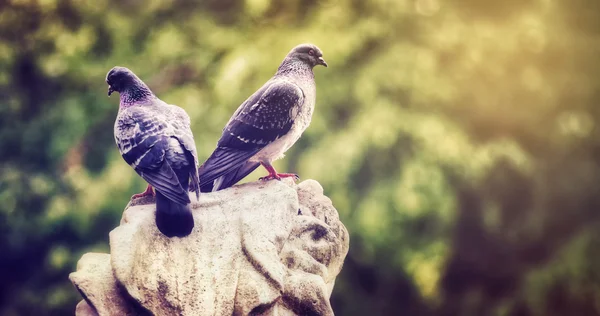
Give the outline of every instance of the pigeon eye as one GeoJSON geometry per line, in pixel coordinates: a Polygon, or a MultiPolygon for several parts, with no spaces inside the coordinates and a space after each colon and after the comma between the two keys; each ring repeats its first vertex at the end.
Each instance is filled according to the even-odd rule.
{"type": "Polygon", "coordinates": [[[310,49],[308,53],[310,54],[308,55],[314,56],[315,54],[314,50],[312,49],[311,50],[310,49]]]}

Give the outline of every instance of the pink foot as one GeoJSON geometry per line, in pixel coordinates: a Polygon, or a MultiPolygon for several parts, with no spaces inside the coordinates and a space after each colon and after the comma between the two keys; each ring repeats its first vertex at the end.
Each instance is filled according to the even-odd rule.
{"type": "Polygon", "coordinates": [[[280,180],[283,178],[294,178],[295,182],[297,180],[299,180],[299,176],[297,174],[291,173],[272,173],[274,174],[270,174],[264,177],[259,178],[259,180],[267,181],[270,180],[275,179],[280,180]]]}
{"type": "Polygon", "coordinates": [[[145,191],[144,192],[132,195],[131,200],[141,198],[148,196],[155,196],[155,193],[151,185],[148,184],[148,185],[145,191]]]}
{"type": "Polygon", "coordinates": [[[261,162],[261,165],[267,170],[269,174],[267,176],[259,178],[259,180],[261,180],[265,181],[275,179],[280,180],[283,178],[294,178],[295,181],[299,179],[299,175],[292,173],[277,173],[277,172],[271,164],[267,162],[261,162]]]}

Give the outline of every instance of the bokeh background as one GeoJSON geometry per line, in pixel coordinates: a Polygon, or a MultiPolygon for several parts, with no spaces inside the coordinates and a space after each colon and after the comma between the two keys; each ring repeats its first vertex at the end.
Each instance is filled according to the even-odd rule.
{"type": "MultiPolygon", "coordinates": [[[[318,180],[332,199],[351,235],[351,248],[331,299],[337,315],[599,315],[600,305],[600,0],[293,0],[115,1],[1,0],[0,5],[0,315],[70,315],[80,297],[67,278],[84,252],[108,252],[108,232],[117,225],[129,197],[145,186],[119,155],[113,140],[113,124],[119,98],[106,98],[105,74],[113,65],[127,66],[136,72],[165,101],[182,106],[190,114],[201,161],[209,156],[226,121],[240,103],[271,76],[287,52],[298,43],[312,42],[321,47],[330,68],[316,67],[317,106],[311,127],[276,167],[318,180]]],[[[245,180],[254,180],[265,173],[259,169],[245,180]]]]}

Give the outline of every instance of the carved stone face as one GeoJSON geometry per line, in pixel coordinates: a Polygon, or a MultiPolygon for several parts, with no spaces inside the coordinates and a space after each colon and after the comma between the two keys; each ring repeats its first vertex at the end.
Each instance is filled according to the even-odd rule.
{"type": "MultiPolygon", "coordinates": [[[[261,308],[265,311],[274,310],[285,310],[300,315],[306,314],[333,315],[329,301],[336,277],[339,273],[348,250],[348,234],[330,200],[323,195],[323,190],[316,181],[307,181],[300,184],[296,189],[299,205],[299,209],[295,216],[286,217],[278,216],[281,220],[285,219],[291,222],[281,226],[287,228],[287,236],[283,239],[275,237],[273,242],[278,250],[278,256],[264,257],[257,249],[261,248],[260,243],[270,239],[252,238],[245,239],[242,244],[250,262],[260,263],[254,265],[257,271],[261,271],[261,267],[271,267],[272,271],[268,268],[263,276],[276,276],[267,281],[265,285],[270,287],[277,296],[270,308],[268,304],[254,302],[254,309],[261,308]],[[264,264],[260,264],[261,259],[265,260],[264,264]],[[277,258],[283,266],[278,265],[277,258]],[[282,268],[284,276],[280,276],[282,268]]],[[[250,232],[256,232],[253,228],[250,232]]]]}
{"type": "MultiPolygon", "coordinates": [[[[189,237],[168,239],[158,232],[154,224],[154,206],[150,204],[129,206],[124,213],[121,225],[110,233],[111,259],[112,270],[122,290],[118,295],[130,297],[124,301],[140,310],[147,310],[155,314],[212,315],[271,315],[306,314],[333,315],[329,300],[335,279],[341,268],[349,246],[348,234],[330,200],[323,195],[322,189],[317,182],[309,180],[292,187],[285,183],[274,181],[264,183],[256,182],[201,196],[200,202],[193,205],[196,227],[189,237]]],[[[83,281],[86,267],[78,267],[78,272],[73,273],[71,278],[77,287],[97,310],[102,309],[102,300],[90,299],[97,290],[83,281]]]]}

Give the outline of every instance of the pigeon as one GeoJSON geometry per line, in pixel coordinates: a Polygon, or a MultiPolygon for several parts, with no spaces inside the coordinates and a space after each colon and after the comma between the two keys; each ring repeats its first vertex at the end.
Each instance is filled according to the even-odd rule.
{"type": "Polygon", "coordinates": [[[209,158],[199,167],[200,187],[202,192],[218,191],[232,186],[261,165],[268,171],[268,175],[259,179],[267,180],[291,177],[298,179],[298,175],[291,173],[278,173],[272,165],[272,162],[283,157],[285,152],[297,141],[310,123],[315,104],[316,91],[313,68],[318,65],[327,66],[320,49],[312,44],[302,44],[293,48],[287,55],[272,78],[240,105],[224,128],[216,148],[209,158]]]}
{"type": "Polygon", "coordinates": [[[136,198],[153,194],[152,186],[156,191],[156,224],[160,232],[168,237],[184,237],[190,234],[194,226],[193,216],[190,207],[191,201],[187,190],[196,191],[196,199],[199,199],[198,160],[194,139],[190,126],[190,119],[185,110],[177,106],[168,104],[156,97],[146,84],[127,68],[115,67],[108,72],[106,79],[109,97],[115,91],[120,93],[120,105],[114,128],[115,141],[123,158],[149,185],[145,192],[132,196],[136,198]]]}

